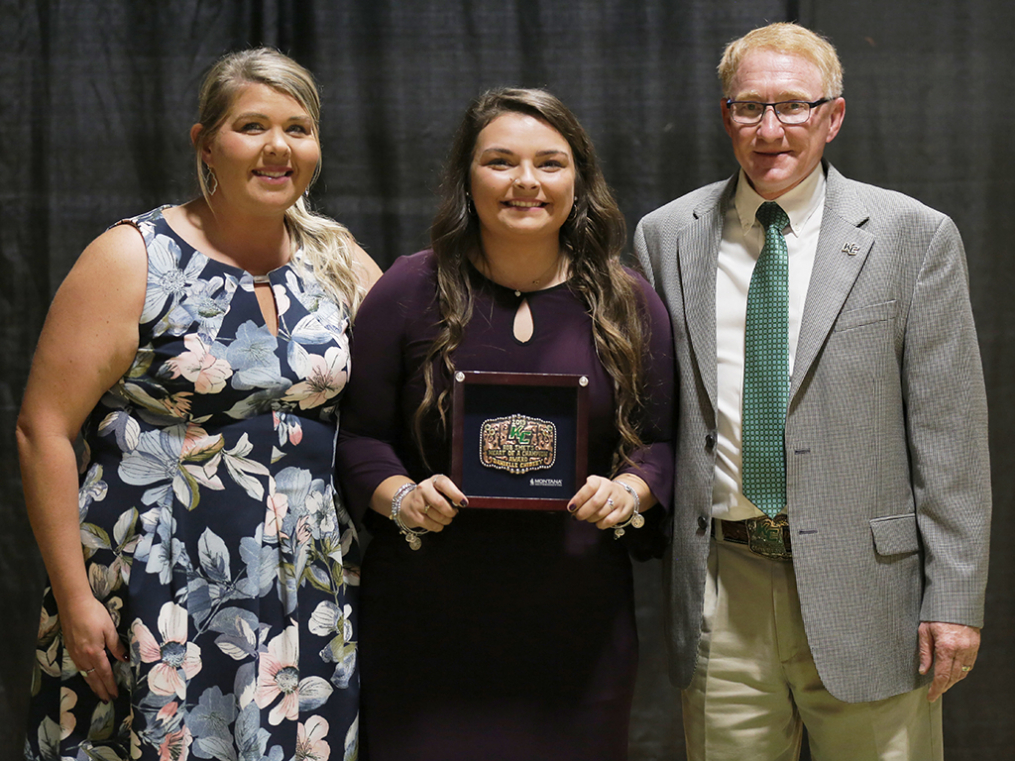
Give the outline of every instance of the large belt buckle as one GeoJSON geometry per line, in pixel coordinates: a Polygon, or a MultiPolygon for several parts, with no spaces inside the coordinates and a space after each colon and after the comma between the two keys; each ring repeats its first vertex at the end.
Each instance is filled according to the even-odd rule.
{"type": "Polygon", "coordinates": [[[767,516],[745,520],[748,536],[748,547],[751,552],[770,559],[783,560],[792,560],[791,548],[788,541],[788,517],[781,512],[774,519],[767,516]]]}

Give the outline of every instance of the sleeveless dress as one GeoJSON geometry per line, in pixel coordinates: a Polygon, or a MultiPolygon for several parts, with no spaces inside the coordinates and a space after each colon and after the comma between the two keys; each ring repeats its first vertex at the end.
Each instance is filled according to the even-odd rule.
{"type": "Polygon", "coordinates": [[[129,663],[113,663],[120,696],[108,705],[99,701],[66,655],[54,600],[47,587],[42,611],[26,746],[26,759],[127,759],[355,759],[358,754],[358,675],[354,593],[358,584],[358,539],[332,482],[338,401],[349,374],[348,310],[330,299],[305,265],[290,262],[268,274],[278,311],[278,336],[268,331],[254,292],[255,276],[196,252],[167,225],[160,208],[128,221],[142,232],[148,253],[148,275],[138,351],[131,368],[103,398],[84,425],[79,507],[82,546],[93,594],[105,604],[129,650],[129,663]]]}

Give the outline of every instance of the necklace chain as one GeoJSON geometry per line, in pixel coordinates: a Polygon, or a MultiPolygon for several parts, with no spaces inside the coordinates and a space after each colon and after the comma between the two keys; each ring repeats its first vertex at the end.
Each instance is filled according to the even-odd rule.
{"type": "MultiPolygon", "coordinates": [[[[567,259],[559,250],[557,256],[548,268],[538,275],[539,276],[531,280],[528,285],[533,288],[540,286],[544,282],[550,283],[560,274],[562,267],[562,263],[566,267],[567,259]]],[[[486,270],[485,275],[495,282],[499,282],[494,275],[494,268],[488,259],[484,257],[479,260],[482,270],[486,270]]],[[[515,295],[521,295],[522,291],[514,287],[515,295]]]]}

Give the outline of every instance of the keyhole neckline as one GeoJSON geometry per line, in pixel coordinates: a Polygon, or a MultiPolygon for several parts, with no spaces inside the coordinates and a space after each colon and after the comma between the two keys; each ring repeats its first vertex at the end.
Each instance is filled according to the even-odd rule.
{"type": "Polygon", "coordinates": [[[238,274],[238,279],[242,279],[243,275],[249,275],[256,282],[272,282],[264,279],[292,267],[300,254],[300,250],[291,250],[286,260],[277,266],[263,274],[258,275],[251,272],[240,265],[225,261],[209,254],[200,247],[193,244],[190,239],[179,232],[165,216],[164,211],[175,207],[171,204],[165,204],[159,208],[162,220],[178,240],[191,248],[193,252],[205,257],[208,261],[213,262],[225,269],[238,274]]]}

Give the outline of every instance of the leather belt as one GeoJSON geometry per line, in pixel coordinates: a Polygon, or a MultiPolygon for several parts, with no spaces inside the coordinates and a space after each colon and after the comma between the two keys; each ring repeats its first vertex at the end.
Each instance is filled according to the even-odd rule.
{"type": "Polygon", "coordinates": [[[773,519],[765,516],[737,521],[713,519],[711,531],[713,538],[717,538],[715,526],[719,523],[722,541],[746,545],[752,553],[771,559],[782,560],[792,560],[790,533],[787,515],[779,514],[773,519]]]}

